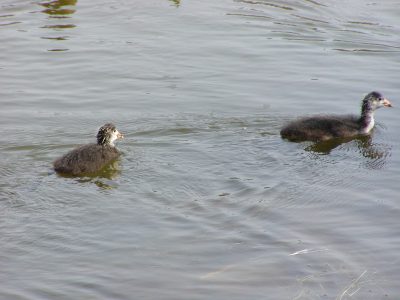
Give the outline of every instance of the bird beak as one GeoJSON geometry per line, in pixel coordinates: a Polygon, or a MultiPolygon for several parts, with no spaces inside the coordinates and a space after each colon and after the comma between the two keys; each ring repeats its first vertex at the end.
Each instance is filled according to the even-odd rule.
{"type": "Polygon", "coordinates": [[[391,102],[387,99],[385,99],[387,98],[383,99],[383,105],[386,107],[392,107],[392,106],[391,102]]]}
{"type": "Polygon", "coordinates": [[[118,131],[117,138],[119,139],[123,139],[124,138],[123,134],[118,131]]]}

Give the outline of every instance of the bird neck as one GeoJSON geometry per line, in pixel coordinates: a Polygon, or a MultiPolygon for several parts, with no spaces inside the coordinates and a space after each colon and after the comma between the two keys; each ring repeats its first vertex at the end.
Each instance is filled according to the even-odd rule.
{"type": "Polygon", "coordinates": [[[359,121],[361,126],[361,133],[366,134],[370,132],[374,126],[375,124],[374,116],[374,112],[371,110],[366,110],[368,111],[363,111],[362,113],[359,121]]]}
{"type": "Polygon", "coordinates": [[[103,147],[108,146],[113,147],[115,146],[113,142],[108,140],[99,140],[97,144],[101,146],[105,146],[103,147]]]}

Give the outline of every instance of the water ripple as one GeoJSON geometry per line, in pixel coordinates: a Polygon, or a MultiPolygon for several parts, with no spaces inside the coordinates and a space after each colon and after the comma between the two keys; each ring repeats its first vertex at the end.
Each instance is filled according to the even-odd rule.
{"type": "Polygon", "coordinates": [[[338,14],[333,4],[324,4],[313,1],[308,1],[301,4],[295,1],[286,3],[286,5],[280,5],[266,1],[247,1],[239,0],[235,2],[242,4],[237,13],[230,12],[229,15],[258,20],[258,24],[264,23],[272,33],[281,33],[275,36],[283,39],[316,42],[321,42],[324,47],[328,45],[330,49],[349,52],[365,52],[370,51],[371,53],[382,52],[398,52],[389,49],[399,47],[395,37],[399,29],[394,25],[387,23],[376,22],[373,13],[374,8],[358,3],[359,8],[360,20],[346,19],[355,17],[347,14],[338,14]],[[358,46],[356,48],[338,47],[334,44],[340,43],[341,38],[350,34],[359,41],[352,39],[352,43],[358,46]],[[263,6],[268,6],[285,10],[288,12],[283,14],[277,11],[264,9],[263,6]],[[362,49],[359,45],[369,44],[373,47],[362,49]],[[291,35],[302,37],[298,39],[291,38],[291,35]],[[392,40],[392,44],[384,43],[384,41],[392,40]],[[307,37],[308,32],[313,33],[307,37]]]}

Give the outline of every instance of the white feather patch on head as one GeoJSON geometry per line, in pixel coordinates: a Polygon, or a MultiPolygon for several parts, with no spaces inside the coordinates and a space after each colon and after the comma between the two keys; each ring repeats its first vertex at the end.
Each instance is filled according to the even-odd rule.
{"type": "Polygon", "coordinates": [[[120,134],[118,130],[116,129],[114,129],[116,130],[111,132],[110,141],[110,145],[113,146],[114,146],[114,141],[118,139],[120,134]]]}

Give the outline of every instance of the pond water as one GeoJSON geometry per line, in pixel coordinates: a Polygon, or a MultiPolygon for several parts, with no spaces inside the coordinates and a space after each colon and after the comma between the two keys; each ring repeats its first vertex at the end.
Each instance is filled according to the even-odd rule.
{"type": "Polygon", "coordinates": [[[0,127],[0,299],[387,299],[398,299],[400,292],[400,233],[399,220],[400,124],[398,120],[400,52],[400,7],[396,1],[256,0],[212,0],[88,1],[73,0],[43,1],[1,0],[0,5],[0,127]],[[300,115],[324,113],[359,113],[362,96],[377,89],[393,102],[394,108],[376,112],[377,125],[371,138],[324,144],[291,143],[280,138],[279,131],[284,124],[300,115]],[[98,127],[111,120],[126,137],[116,145],[123,153],[122,158],[99,176],[87,178],[66,178],[52,172],[52,161],[77,145],[94,142],[98,127]]]}

